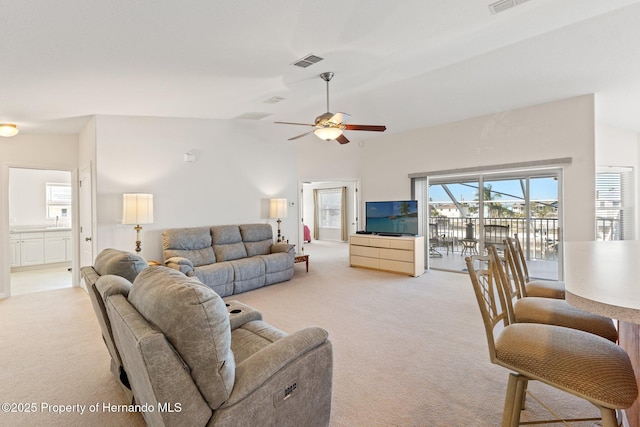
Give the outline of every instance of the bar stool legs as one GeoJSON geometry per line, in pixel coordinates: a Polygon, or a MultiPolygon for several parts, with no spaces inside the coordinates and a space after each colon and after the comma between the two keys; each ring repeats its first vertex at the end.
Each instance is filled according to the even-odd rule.
{"type": "MultiPolygon", "coordinates": [[[[528,382],[529,379],[525,376],[515,373],[510,373],[508,380],[504,406],[502,423],[502,427],[518,427],[520,425],[520,416],[523,409],[526,398],[528,382]]],[[[568,422],[591,421],[596,421],[601,419],[602,427],[620,427],[616,410],[595,405],[600,410],[601,418],[561,419],[531,421],[535,423],[564,422],[565,424],[568,422]]],[[[558,416],[545,406],[549,412],[556,417],[558,416]]]]}

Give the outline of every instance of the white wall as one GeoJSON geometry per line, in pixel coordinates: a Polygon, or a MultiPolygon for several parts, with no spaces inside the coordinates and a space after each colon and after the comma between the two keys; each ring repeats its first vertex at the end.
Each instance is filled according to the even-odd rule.
{"type": "MultiPolygon", "coordinates": [[[[110,247],[134,251],[135,233],[132,226],[118,226],[122,215],[122,192],[146,192],[154,194],[154,224],[144,225],[141,233],[142,255],[149,260],[162,260],[162,229],[173,228],[262,222],[272,224],[275,236],[275,220],[268,220],[268,200],[275,196],[297,201],[296,145],[287,140],[272,123],[197,119],[97,116],[95,125],[96,133],[96,179],[97,251],[110,247]],[[189,151],[198,158],[194,163],[184,162],[183,155],[189,151]]],[[[294,208],[288,219],[282,223],[282,233],[287,236],[297,236],[298,214],[294,208]]]]}
{"type": "MultiPolygon", "coordinates": [[[[299,160],[299,169],[305,171],[305,176],[320,174],[322,167],[328,167],[335,176],[347,176],[354,174],[362,179],[360,199],[362,203],[369,200],[408,199],[411,195],[409,174],[416,173],[568,157],[573,157],[573,164],[564,168],[564,197],[565,219],[565,241],[594,239],[595,209],[594,203],[595,183],[594,98],[592,94],[574,98],[397,134],[385,134],[365,141],[361,146],[357,142],[346,149],[315,144],[306,146],[304,154],[299,160]]],[[[349,137],[357,132],[347,132],[349,137]]]]}
{"type": "Polygon", "coordinates": [[[78,158],[78,136],[65,134],[60,135],[30,134],[20,134],[11,138],[0,138],[0,195],[1,199],[0,208],[0,243],[0,298],[8,296],[10,277],[8,246],[9,246],[9,167],[18,167],[72,171],[77,168],[78,158]]]}
{"type": "Polygon", "coordinates": [[[50,219],[46,218],[47,205],[46,200],[46,183],[60,183],[71,184],[71,172],[50,170],[18,168],[10,168],[9,175],[9,187],[10,191],[9,204],[9,222],[10,226],[46,225],[71,226],[70,218],[60,218],[57,224],[54,219],[50,219]]]}

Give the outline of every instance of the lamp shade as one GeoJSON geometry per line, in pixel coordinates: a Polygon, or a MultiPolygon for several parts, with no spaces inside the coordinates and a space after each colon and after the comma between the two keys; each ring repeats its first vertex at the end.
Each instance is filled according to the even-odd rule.
{"type": "Polygon", "coordinates": [[[278,219],[287,218],[287,199],[281,198],[275,199],[270,199],[270,218],[274,219],[278,219]]]}
{"type": "Polygon", "coordinates": [[[131,193],[125,193],[123,196],[123,217],[122,224],[149,224],[153,223],[153,194],[131,193]]]}
{"type": "Polygon", "coordinates": [[[327,141],[333,140],[339,137],[343,132],[340,128],[328,127],[324,128],[319,128],[314,131],[314,134],[320,138],[327,141]]]}
{"type": "Polygon", "coordinates": [[[7,137],[11,137],[17,135],[19,131],[16,125],[14,124],[8,124],[0,123],[0,136],[7,137]]]}

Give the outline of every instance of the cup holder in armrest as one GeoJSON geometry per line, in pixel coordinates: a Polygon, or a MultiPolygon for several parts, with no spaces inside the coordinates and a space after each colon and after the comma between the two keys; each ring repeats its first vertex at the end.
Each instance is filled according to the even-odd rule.
{"type": "Polygon", "coordinates": [[[258,320],[262,320],[262,316],[260,312],[256,310],[252,307],[235,300],[224,301],[227,308],[230,322],[231,329],[232,331],[246,323],[258,320]]]}

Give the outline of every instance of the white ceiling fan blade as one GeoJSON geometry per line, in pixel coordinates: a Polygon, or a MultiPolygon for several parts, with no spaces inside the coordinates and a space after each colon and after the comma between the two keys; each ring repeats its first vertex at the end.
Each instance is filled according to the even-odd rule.
{"type": "Polygon", "coordinates": [[[346,113],[340,112],[338,112],[333,115],[328,121],[332,123],[339,124],[346,122],[350,117],[350,115],[346,113]]]}

